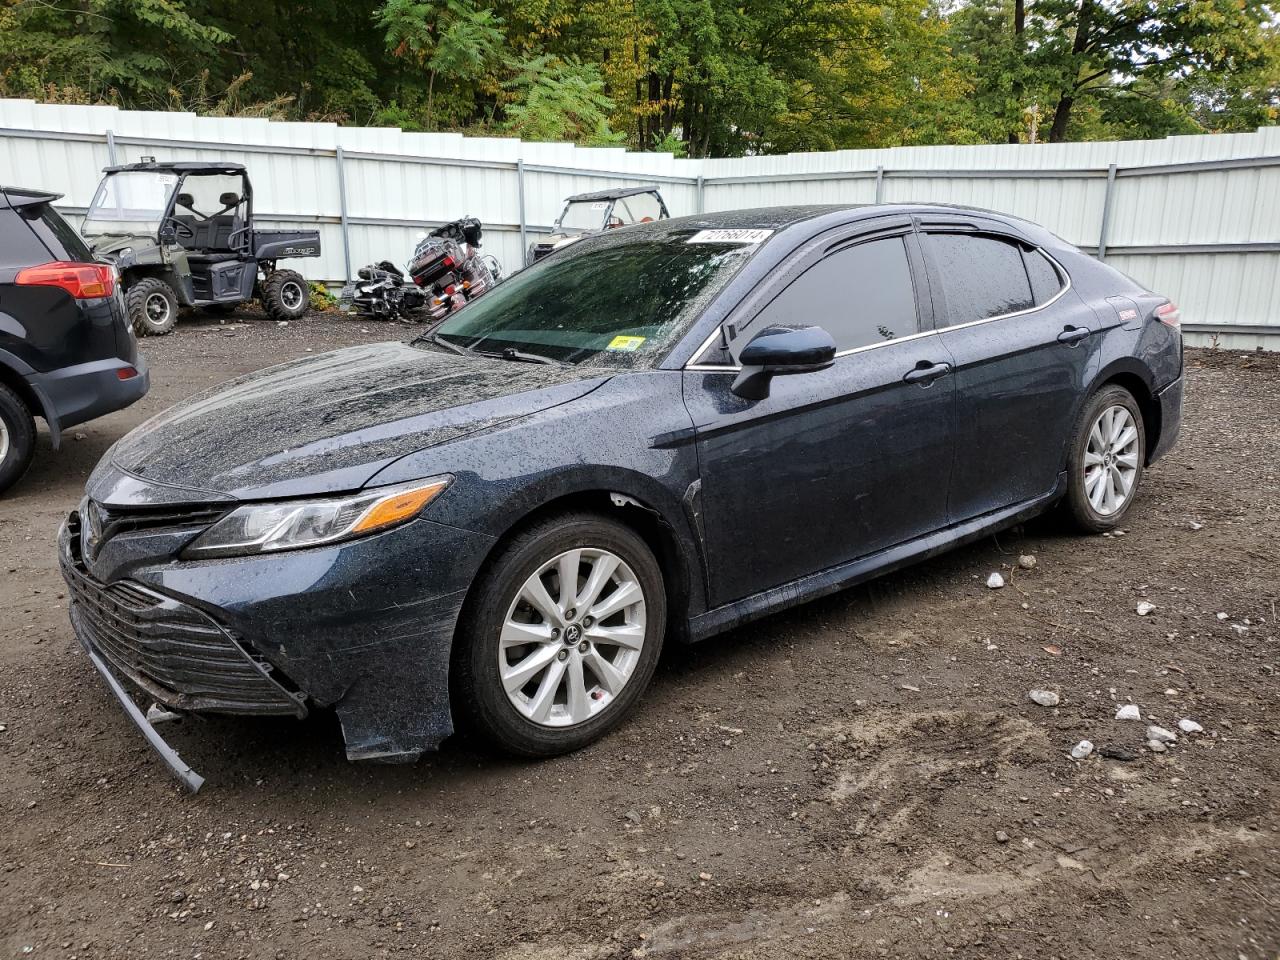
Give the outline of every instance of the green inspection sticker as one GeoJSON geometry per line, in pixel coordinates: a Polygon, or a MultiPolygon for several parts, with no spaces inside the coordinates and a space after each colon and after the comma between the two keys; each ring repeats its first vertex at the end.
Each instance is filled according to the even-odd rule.
{"type": "Polygon", "coordinates": [[[614,337],[608,345],[607,349],[612,350],[629,351],[633,351],[637,349],[644,343],[646,338],[642,336],[619,335],[614,337]]]}

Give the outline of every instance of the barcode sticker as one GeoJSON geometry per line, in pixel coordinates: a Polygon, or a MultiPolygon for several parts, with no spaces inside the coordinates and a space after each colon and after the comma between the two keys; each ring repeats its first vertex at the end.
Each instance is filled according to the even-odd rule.
{"type": "Polygon", "coordinates": [[[699,231],[688,239],[686,243],[725,243],[754,244],[762,242],[774,232],[770,229],[709,229],[699,231]]]}

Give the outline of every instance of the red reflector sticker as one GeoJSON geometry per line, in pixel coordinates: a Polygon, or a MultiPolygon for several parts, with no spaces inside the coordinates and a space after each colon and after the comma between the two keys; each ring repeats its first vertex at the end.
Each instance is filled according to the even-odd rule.
{"type": "Polygon", "coordinates": [[[122,381],[131,379],[138,376],[138,371],[134,368],[130,366],[117,369],[117,378],[122,381]]]}

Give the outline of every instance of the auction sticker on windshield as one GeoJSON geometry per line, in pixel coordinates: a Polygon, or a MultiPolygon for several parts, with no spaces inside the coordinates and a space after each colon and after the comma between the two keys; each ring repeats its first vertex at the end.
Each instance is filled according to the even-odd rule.
{"type": "Polygon", "coordinates": [[[637,349],[642,345],[646,338],[642,336],[638,336],[618,335],[613,338],[608,345],[607,349],[613,350],[632,351],[637,349]]]}
{"type": "Polygon", "coordinates": [[[770,229],[708,229],[699,231],[688,239],[686,243],[727,243],[754,244],[762,242],[774,232],[770,229]]]}

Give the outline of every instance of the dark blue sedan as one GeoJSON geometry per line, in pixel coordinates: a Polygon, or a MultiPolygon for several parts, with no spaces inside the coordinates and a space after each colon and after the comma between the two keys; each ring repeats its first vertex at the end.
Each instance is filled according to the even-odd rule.
{"type": "Polygon", "coordinates": [[[437,746],[460,722],[514,754],[543,757],[584,746],[618,723],[644,693],[665,640],[691,641],[845,587],[1059,506],[1083,531],[1103,532],[1127,521],[1145,469],[1176,442],[1183,387],[1179,313],[1171,303],[1029,222],[986,211],[917,205],[762,209],[663,221],[587,238],[508,280],[416,341],[356,347],[277,366],[192,398],[126,436],[104,456],[60,538],[78,638],[146,734],[193,786],[199,783],[148,725],[125,687],[168,710],[301,715],[316,707],[336,708],[351,759],[409,760],[437,746]]]}

